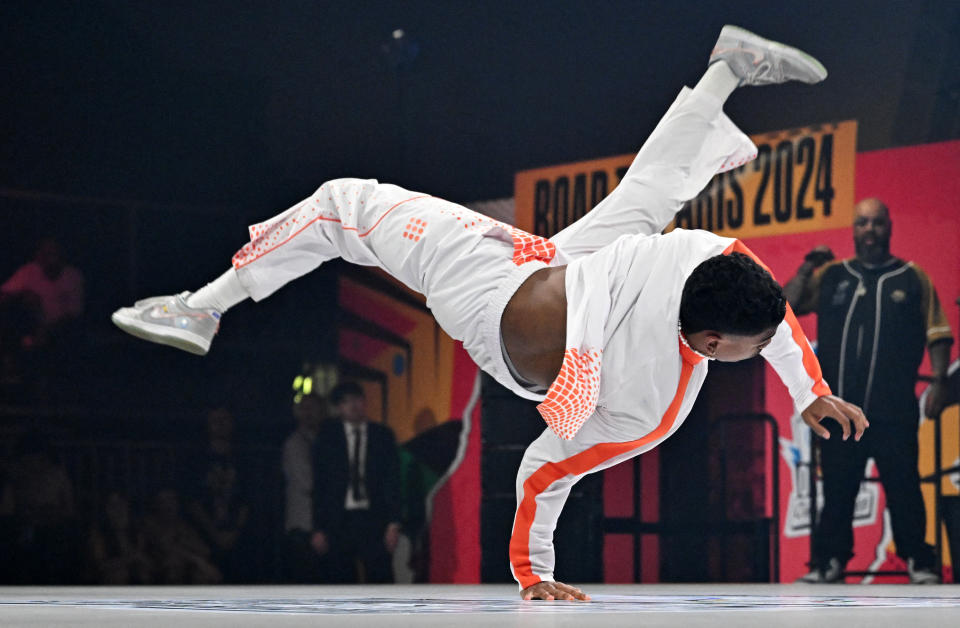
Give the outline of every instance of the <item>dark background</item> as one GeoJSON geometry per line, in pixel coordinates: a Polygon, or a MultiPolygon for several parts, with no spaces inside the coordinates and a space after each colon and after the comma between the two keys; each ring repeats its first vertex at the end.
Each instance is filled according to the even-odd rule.
{"type": "MultiPolygon", "coordinates": [[[[702,3],[694,2],[366,2],[210,0],[202,2],[6,2],[0,12],[2,68],[0,180],[4,186],[76,194],[257,210],[263,217],[309,193],[325,179],[343,175],[381,178],[461,201],[510,196],[516,170],[635,151],[681,86],[698,80],[721,25],[731,22],[806,49],[823,61],[831,73],[824,85],[743,90],[726,108],[747,134],[843,118],[860,120],[860,150],[957,138],[960,89],[960,7],[953,1],[775,2],[702,3]],[[419,54],[399,74],[391,68],[381,48],[397,27],[419,46],[419,54]]],[[[220,239],[235,243],[243,234],[224,233],[220,239]]]]}
{"type": "Polygon", "coordinates": [[[267,218],[312,192],[326,179],[344,176],[372,177],[461,202],[510,196],[516,170],[636,151],[682,85],[697,82],[721,25],[731,22],[803,48],[821,59],[831,73],[824,84],[741,90],[727,103],[727,112],[748,134],[841,119],[859,120],[859,151],[960,138],[960,4],[951,1],[777,2],[448,2],[205,1],[201,2],[10,1],[0,6],[0,198],[7,228],[0,235],[0,276],[7,276],[30,255],[39,235],[58,235],[89,278],[91,320],[99,320],[123,302],[151,294],[194,288],[224,271],[233,252],[246,240],[246,224],[267,218]],[[396,28],[402,28],[415,55],[384,53],[396,28]]]}
{"type": "Polygon", "coordinates": [[[327,179],[345,176],[376,178],[461,202],[510,196],[517,170],[636,151],[683,84],[697,82],[721,26],[730,22],[807,50],[824,62],[831,75],[823,85],[740,90],[725,109],[747,134],[844,119],[859,121],[859,151],[960,138],[960,2],[946,1],[782,2],[454,2],[215,1],[7,1],[0,8],[0,280],[29,259],[39,236],[57,236],[87,279],[88,303],[84,335],[53,395],[19,405],[3,403],[1,435],[15,434],[25,424],[41,423],[66,439],[112,436],[180,441],[202,438],[205,409],[225,404],[237,414],[238,432],[245,441],[275,447],[289,430],[290,382],[306,361],[332,360],[336,350],[331,323],[340,266],[332,263],[256,307],[243,305],[230,312],[213,351],[203,360],[128,339],[109,324],[109,312],[144,296],[197,288],[227,269],[231,254],[246,241],[246,225],[266,218],[306,196],[327,179]],[[398,27],[405,30],[404,49],[384,52],[398,27]]]}

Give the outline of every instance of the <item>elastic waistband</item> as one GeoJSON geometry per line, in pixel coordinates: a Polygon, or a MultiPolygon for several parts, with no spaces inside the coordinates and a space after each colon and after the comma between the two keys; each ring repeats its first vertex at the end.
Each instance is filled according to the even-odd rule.
{"type": "Polygon", "coordinates": [[[531,261],[518,266],[512,270],[493,294],[484,312],[482,324],[483,343],[489,353],[488,358],[490,362],[487,370],[500,383],[521,397],[541,402],[545,395],[529,391],[513,378],[504,359],[501,343],[500,321],[506,305],[524,281],[535,272],[548,267],[544,262],[531,261]]]}

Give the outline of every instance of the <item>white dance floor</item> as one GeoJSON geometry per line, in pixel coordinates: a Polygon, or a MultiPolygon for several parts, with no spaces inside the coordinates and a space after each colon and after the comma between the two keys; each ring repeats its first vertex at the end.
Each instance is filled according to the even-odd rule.
{"type": "Polygon", "coordinates": [[[749,585],[703,584],[695,585],[598,585],[581,587],[595,598],[590,602],[523,602],[513,587],[496,585],[335,586],[109,587],[0,587],[0,626],[178,626],[282,626],[409,627],[416,626],[470,628],[482,626],[513,627],[629,628],[724,626],[781,628],[843,626],[930,628],[936,626],[960,627],[960,586],[854,585],[749,585]]]}

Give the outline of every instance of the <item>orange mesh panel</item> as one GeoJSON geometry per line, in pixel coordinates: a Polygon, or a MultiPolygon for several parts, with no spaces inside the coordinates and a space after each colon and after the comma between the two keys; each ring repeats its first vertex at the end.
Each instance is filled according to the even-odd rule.
{"type": "Polygon", "coordinates": [[[556,248],[554,244],[545,238],[531,234],[514,227],[503,225],[511,235],[514,243],[514,252],[513,261],[518,266],[533,260],[549,263],[556,254],[556,248]]]}
{"type": "Polygon", "coordinates": [[[559,374],[547,392],[545,400],[536,407],[548,426],[561,438],[567,440],[572,439],[581,426],[592,414],[598,401],[600,382],[600,350],[591,350],[581,353],[575,348],[568,348],[566,352],[559,374]]]}

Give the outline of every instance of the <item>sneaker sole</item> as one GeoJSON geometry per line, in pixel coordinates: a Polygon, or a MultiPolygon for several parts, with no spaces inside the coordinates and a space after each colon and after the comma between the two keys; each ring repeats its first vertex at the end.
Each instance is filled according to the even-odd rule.
{"type": "Polygon", "coordinates": [[[192,354],[202,356],[208,353],[210,345],[210,341],[198,335],[182,330],[178,330],[163,326],[147,324],[138,319],[125,316],[119,311],[112,314],[111,320],[118,328],[135,337],[152,342],[177,348],[192,354]]]}
{"type": "Polygon", "coordinates": [[[761,47],[772,49],[800,61],[819,78],[811,84],[819,82],[825,79],[828,73],[824,65],[812,56],[799,49],[768,39],[735,25],[726,25],[721,29],[720,37],[727,36],[761,47]]]}
{"type": "Polygon", "coordinates": [[[940,579],[932,574],[928,577],[918,578],[910,578],[910,584],[919,585],[925,585],[940,584],[940,579]]]}

